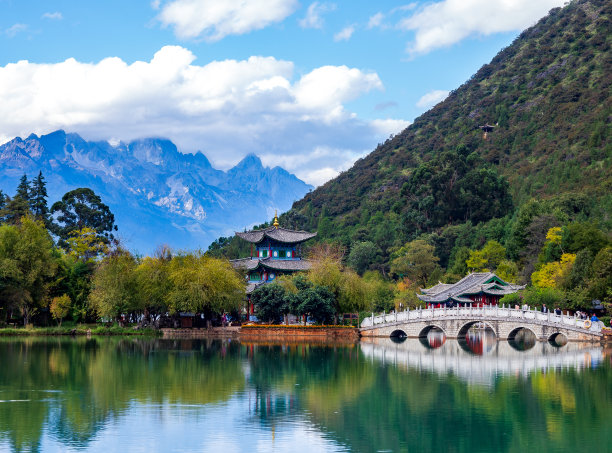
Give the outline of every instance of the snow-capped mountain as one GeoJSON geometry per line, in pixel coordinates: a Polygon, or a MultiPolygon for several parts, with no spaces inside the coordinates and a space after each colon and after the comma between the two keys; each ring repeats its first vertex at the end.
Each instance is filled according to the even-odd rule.
{"type": "Polygon", "coordinates": [[[78,135],[60,130],[40,137],[33,134],[24,139],[18,137],[0,146],[0,188],[10,196],[14,194],[20,177],[25,173],[30,180],[42,171],[46,180],[50,206],[66,192],[79,187],[88,187],[94,190],[111,209],[115,216],[119,231],[119,236],[128,247],[142,253],[151,253],[158,244],[168,244],[172,247],[190,249],[205,248],[216,238],[270,219],[276,209],[283,211],[289,209],[293,201],[300,198],[312,188],[280,167],[266,168],[256,155],[249,155],[227,172],[215,169],[201,152],[186,154],[179,152],[174,144],[166,139],[150,138],[112,145],[107,142],[88,142],[78,135]]]}

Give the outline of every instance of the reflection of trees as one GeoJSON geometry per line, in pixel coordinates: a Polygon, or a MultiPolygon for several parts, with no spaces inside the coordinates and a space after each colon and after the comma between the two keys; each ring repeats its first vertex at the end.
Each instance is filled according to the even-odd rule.
{"type": "Polygon", "coordinates": [[[493,387],[471,385],[452,375],[447,375],[442,380],[438,374],[401,369],[391,366],[381,367],[367,363],[375,374],[371,385],[357,398],[348,398],[333,411],[326,410],[318,411],[311,406],[314,402],[308,400],[306,409],[315,415],[315,420],[324,430],[334,432],[340,441],[348,444],[353,451],[375,451],[379,450],[404,451],[595,451],[611,441],[608,427],[612,414],[612,394],[608,391],[610,370],[605,368],[580,372],[573,370],[532,374],[528,377],[505,376],[498,378],[493,387]]]}
{"type": "Polygon", "coordinates": [[[374,371],[370,365],[358,359],[359,353],[356,345],[332,346],[305,343],[291,346],[282,346],[248,345],[250,369],[250,382],[254,387],[257,397],[257,411],[262,418],[268,418],[276,412],[270,409],[270,404],[279,409],[289,409],[285,402],[287,398],[291,403],[291,408],[295,410],[297,402],[306,407],[314,414],[321,417],[331,411],[335,411],[348,401],[358,398],[373,383],[374,371]]]}
{"type": "Polygon", "coordinates": [[[0,355],[5,366],[0,368],[0,400],[32,400],[0,404],[0,438],[6,439],[14,451],[39,451],[43,428],[66,446],[82,449],[111,420],[130,410],[130,404],[207,404],[226,400],[232,395],[250,399],[257,423],[271,430],[295,414],[307,420],[354,451],[390,450],[395,451],[597,451],[611,442],[608,426],[612,416],[612,394],[610,390],[610,367],[607,363],[596,369],[535,372],[526,377],[508,375],[497,378],[491,386],[469,384],[457,377],[383,365],[366,359],[356,345],[330,346],[312,344],[270,345],[191,340],[175,341],[140,339],[31,339],[0,341],[0,355]],[[248,393],[240,393],[245,385],[243,366],[248,370],[248,393]],[[37,393],[52,389],[59,393],[37,393]]]}
{"type": "Polygon", "coordinates": [[[144,339],[29,339],[23,340],[0,341],[0,355],[7,366],[0,368],[0,388],[5,399],[32,399],[30,402],[0,404],[0,436],[9,438],[15,451],[37,450],[46,419],[51,434],[65,444],[77,447],[84,447],[110,419],[123,413],[133,401],[149,404],[177,403],[186,404],[206,404],[225,400],[244,386],[244,377],[239,360],[223,360],[226,356],[239,354],[239,345],[217,342],[207,345],[196,340],[185,343],[144,339]],[[50,389],[57,392],[40,395],[41,391],[50,389]]]}

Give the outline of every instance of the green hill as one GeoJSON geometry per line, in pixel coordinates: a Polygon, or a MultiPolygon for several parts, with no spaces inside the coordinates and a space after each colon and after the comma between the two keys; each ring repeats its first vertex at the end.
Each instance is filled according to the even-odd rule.
{"type": "MultiPolygon", "coordinates": [[[[598,231],[609,232],[612,222],[612,185],[610,129],[612,77],[611,30],[612,2],[604,0],[581,0],[553,10],[534,26],[528,29],[445,100],[418,118],[404,131],[380,145],[368,156],[356,162],[352,168],[297,201],[280,219],[283,226],[319,232],[318,240],[341,242],[350,252],[360,243],[369,260],[366,267],[388,272],[393,252],[408,241],[421,237],[434,245],[442,267],[451,267],[461,248],[481,248],[487,240],[494,239],[506,246],[508,258],[518,262],[529,272],[533,270],[533,254],[538,255],[548,227],[586,221],[598,231]],[[495,126],[485,139],[481,126],[487,124],[495,126]]],[[[222,240],[211,247],[212,252],[233,255],[243,252],[235,241],[222,240]]]]}

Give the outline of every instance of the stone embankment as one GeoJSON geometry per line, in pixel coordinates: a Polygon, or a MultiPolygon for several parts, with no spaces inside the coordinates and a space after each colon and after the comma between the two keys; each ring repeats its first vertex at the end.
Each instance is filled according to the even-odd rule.
{"type": "Polygon", "coordinates": [[[328,327],[294,326],[264,326],[252,325],[254,326],[236,327],[216,327],[209,329],[198,329],[194,328],[176,329],[161,329],[163,334],[163,338],[238,338],[242,340],[303,340],[330,341],[357,341],[359,338],[359,329],[347,327],[336,327],[332,326],[328,327]]]}

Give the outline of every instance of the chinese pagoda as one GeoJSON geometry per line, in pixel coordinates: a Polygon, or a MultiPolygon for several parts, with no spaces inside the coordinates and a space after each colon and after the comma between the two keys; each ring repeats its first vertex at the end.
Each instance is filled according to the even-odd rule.
{"type": "Polygon", "coordinates": [[[300,244],[316,236],[318,234],[286,229],[279,226],[278,218],[275,213],[274,221],[272,226],[261,230],[254,230],[246,232],[236,232],[235,235],[251,243],[251,258],[231,260],[232,265],[236,268],[246,270],[248,282],[247,289],[247,294],[251,293],[254,289],[263,284],[273,282],[279,275],[310,270],[311,262],[301,258],[299,251],[300,244]]]}
{"type": "Polygon", "coordinates": [[[494,273],[486,272],[488,273],[471,273],[456,283],[450,284],[439,283],[431,288],[421,289],[422,294],[417,294],[418,298],[427,303],[428,307],[432,307],[437,308],[447,306],[464,306],[469,304],[474,306],[493,305],[497,305],[501,297],[507,294],[511,294],[525,288],[525,285],[516,285],[505,282],[494,273]]]}

